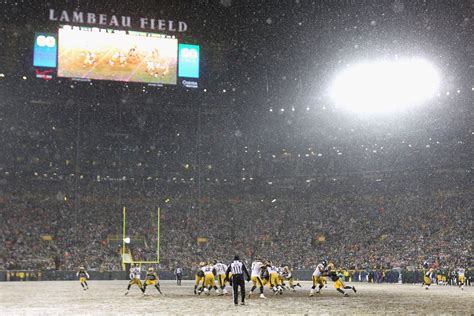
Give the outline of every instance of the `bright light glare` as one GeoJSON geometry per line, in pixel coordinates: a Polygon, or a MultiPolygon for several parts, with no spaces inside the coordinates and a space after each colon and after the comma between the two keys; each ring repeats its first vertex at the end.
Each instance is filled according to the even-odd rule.
{"type": "Polygon", "coordinates": [[[372,113],[390,112],[399,111],[419,105],[436,94],[440,84],[440,76],[436,68],[425,60],[416,58],[388,61],[380,61],[369,63],[362,63],[354,65],[343,71],[336,77],[330,89],[330,96],[338,106],[355,112],[372,113]]]}

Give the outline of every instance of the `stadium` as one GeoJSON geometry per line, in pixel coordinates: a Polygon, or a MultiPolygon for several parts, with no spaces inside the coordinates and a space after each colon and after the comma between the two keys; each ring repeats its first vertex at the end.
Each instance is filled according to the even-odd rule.
{"type": "Polygon", "coordinates": [[[233,0],[171,1],[126,3],[115,1],[18,1],[0,0],[0,105],[0,310],[2,315],[81,314],[474,314],[473,261],[473,168],[472,3],[468,1],[323,1],[241,1],[233,0]]]}

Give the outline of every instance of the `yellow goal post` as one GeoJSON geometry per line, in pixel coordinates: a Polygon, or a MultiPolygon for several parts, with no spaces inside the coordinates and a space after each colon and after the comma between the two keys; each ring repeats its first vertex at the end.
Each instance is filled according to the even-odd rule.
{"type": "Polygon", "coordinates": [[[122,267],[126,263],[135,264],[160,264],[160,207],[157,208],[157,235],[156,256],[156,261],[133,261],[133,257],[125,262],[126,250],[126,240],[127,236],[126,231],[126,215],[127,210],[125,206],[123,206],[122,213],[122,248],[121,255],[122,267]]]}

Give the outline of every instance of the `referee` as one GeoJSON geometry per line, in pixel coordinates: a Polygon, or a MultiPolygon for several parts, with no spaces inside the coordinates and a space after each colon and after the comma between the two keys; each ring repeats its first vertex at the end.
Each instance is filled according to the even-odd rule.
{"type": "Polygon", "coordinates": [[[234,303],[236,307],[238,304],[238,288],[240,285],[241,293],[241,305],[245,305],[245,293],[244,272],[247,277],[247,281],[250,281],[250,276],[244,263],[239,260],[239,256],[236,255],[233,262],[229,266],[226,273],[226,279],[229,280],[229,273],[232,273],[232,279],[230,282],[233,287],[233,291],[234,303]]]}
{"type": "Polygon", "coordinates": [[[178,286],[182,286],[181,285],[183,270],[179,265],[175,270],[175,272],[177,283],[178,286]]]}

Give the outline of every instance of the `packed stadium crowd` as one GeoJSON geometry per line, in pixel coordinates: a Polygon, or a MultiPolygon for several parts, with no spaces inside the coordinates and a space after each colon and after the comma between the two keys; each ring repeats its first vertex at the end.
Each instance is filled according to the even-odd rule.
{"type": "MultiPolygon", "coordinates": [[[[214,189],[214,196],[203,196],[198,204],[185,193],[173,195],[161,201],[146,196],[124,197],[123,205],[127,205],[127,234],[136,242],[129,245],[135,260],[156,260],[156,207],[161,206],[161,229],[160,240],[162,269],[171,270],[177,265],[191,269],[201,261],[216,258],[229,259],[237,249],[248,260],[257,255],[279,263],[289,264],[295,269],[310,269],[322,258],[326,258],[348,269],[419,267],[425,260],[438,267],[451,268],[472,266],[472,200],[472,192],[466,189],[425,194],[411,193],[390,194],[392,186],[388,186],[389,191],[363,194],[328,194],[315,188],[301,193],[284,194],[268,197],[268,190],[235,193],[230,199],[223,190],[214,189]]],[[[0,269],[51,269],[72,270],[84,264],[91,270],[121,270],[122,204],[115,200],[113,195],[82,196],[81,200],[70,201],[65,194],[46,195],[40,192],[34,195],[30,192],[23,195],[5,193],[1,198],[0,227],[1,232],[0,269]]],[[[237,190],[237,186],[230,186],[229,190],[237,190]]]]}
{"type": "Polygon", "coordinates": [[[209,201],[197,212],[185,212],[185,206],[181,206],[184,212],[167,212],[163,226],[170,226],[171,241],[168,248],[164,243],[163,254],[169,252],[169,258],[174,258],[184,266],[192,266],[198,258],[226,258],[235,249],[242,249],[248,259],[256,255],[269,258],[275,262],[289,264],[296,269],[311,269],[321,258],[326,257],[349,269],[379,268],[388,269],[396,267],[418,266],[425,260],[442,267],[469,266],[471,245],[466,241],[471,234],[469,227],[471,219],[470,210],[472,206],[468,195],[418,197],[414,196],[381,197],[371,196],[356,198],[327,197],[310,200],[280,199],[259,200],[246,195],[242,200],[220,201],[209,201]],[[199,237],[206,239],[201,245],[197,241],[199,237]]]}

